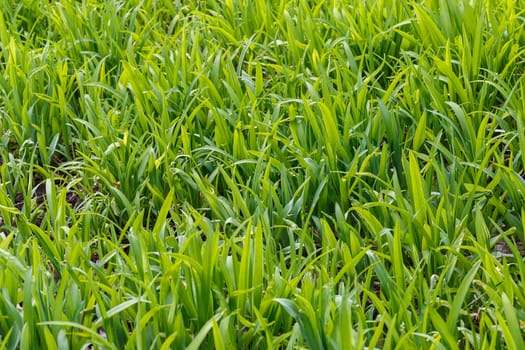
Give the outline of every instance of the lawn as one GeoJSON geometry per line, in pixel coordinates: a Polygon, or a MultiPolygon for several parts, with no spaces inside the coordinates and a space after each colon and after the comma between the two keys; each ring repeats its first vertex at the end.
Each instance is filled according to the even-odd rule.
{"type": "Polygon", "coordinates": [[[525,0],[129,0],[0,0],[0,349],[525,349],[525,0]]]}

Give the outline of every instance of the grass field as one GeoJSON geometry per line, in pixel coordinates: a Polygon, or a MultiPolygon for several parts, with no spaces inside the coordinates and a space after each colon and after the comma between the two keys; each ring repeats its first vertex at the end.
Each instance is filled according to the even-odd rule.
{"type": "Polygon", "coordinates": [[[81,0],[0,0],[0,349],[525,349],[525,0],[319,0],[81,0]]]}

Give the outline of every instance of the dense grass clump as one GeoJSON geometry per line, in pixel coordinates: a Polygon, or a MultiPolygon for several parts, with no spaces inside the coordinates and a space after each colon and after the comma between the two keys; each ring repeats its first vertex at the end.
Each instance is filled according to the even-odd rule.
{"type": "Polygon", "coordinates": [[[0,349],[198,349],[308,348],[313,349],[525,349],[525,77],[525,1],[453,0],[318,0],[189,0],[86,0],[82,1],[0,0],[0,323],[0,349]]]}

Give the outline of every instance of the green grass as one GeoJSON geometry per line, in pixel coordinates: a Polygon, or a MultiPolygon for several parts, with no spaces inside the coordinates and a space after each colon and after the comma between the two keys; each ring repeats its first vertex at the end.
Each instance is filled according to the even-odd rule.
{"type": "Polygon", "coordinates": [[[525,349],[525,1],[495,1],[432,0],[420,1],[195,0],[83,1],[0,0],[0,323],[0,349],[249,349],[525,349]]]}

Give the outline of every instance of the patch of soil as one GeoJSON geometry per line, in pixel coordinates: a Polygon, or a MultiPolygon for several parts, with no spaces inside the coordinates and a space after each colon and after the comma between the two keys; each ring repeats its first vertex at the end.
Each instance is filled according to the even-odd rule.
{"type": "MultiPolygon", "coordinates": [[[[501,239],[496,244],[493,248],[492,253],[499,261],[503,256],[509,257],[513,257],[513,254],[511,248],[510,248],[505,240],[501,239]]],[[[525,246],[524,244],[521,240],[517,239],[515,243],[518,251],[522,258],[525,257],[525,246]]]]}
{"type": "MultiPolygon", "coordinates": [[[[35,225],[40,226],[45,214],[47,200],[46,180],[40,173],[33,173],[32,181],[33,187],[31,195],[31,201],[34,200],[36,205],[31,210],[36,216],[32,221],[35,225]],[[36,214],[37,211],[41,213],[36,214]]],[[[68,191],[66,194],[66,202],[73,208],[78,208],[82,203],[82,199],[76,191],[68,191]]],[[[13,206],[21,212],[25,204],[23,192],[17,192],[13,198],[13,206]]],[[[58,171],[53,175],[57,175],[55,181],[55,185],[59,188],[64,186],[68,183],[67,179],[71,177],[67,174],[58,171]]],[[[8,223],[0,216],[0,228],[8,223]]],[[[16,222],[11,222],[10,224],[16,227],[16,222]]]]}

